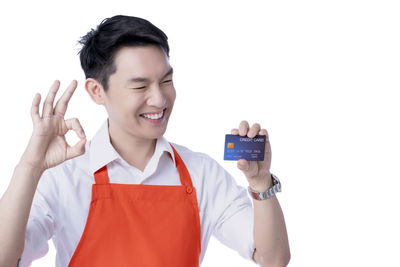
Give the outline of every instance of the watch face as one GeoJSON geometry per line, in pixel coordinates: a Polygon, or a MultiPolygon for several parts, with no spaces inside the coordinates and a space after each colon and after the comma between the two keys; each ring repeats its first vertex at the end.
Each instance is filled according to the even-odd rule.
{"type": "Polygon", "coordinates": [[[273,174],[271,174],[272,178],[273,184],[274,185],[278,184],[279,182],[278,178],[273,174]]]}

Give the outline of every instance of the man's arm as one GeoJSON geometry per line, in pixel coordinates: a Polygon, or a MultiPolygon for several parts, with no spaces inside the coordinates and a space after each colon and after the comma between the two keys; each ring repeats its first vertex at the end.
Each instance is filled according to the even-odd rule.
{"type": "Polygon", "coordinates": [[[15,167],[13,176],[7,189],[0,201],[0,267],[11,266],[17,266],[18,260],[23,252],[26,228],[34,195],[40,178],[43,172],[42,170],[31,167],[27,164],[20,163],[15,167]]]}
{"type": "MultiPolygon", "coordinates": [[[[290,259],[290,251],[284,217],[280,205],[276,196],[273,196],[265,200],[259,200],[253,199],[254,211],[254,240],[256,249],[253,255],[254,260],[261,266],[287,266],[290,259]]],[[[262,192],[266,191],[267,189],[271,187],[272,183],[266,183],[265,187],[253,188],[255,191],[262,192]]]]}
{"type": "MultiPolygon", "coordinates": [[[[254,260],[262,266],[286,266],[290,259],[290,253],[286,228],[282,210],[275,195],[265,200],[253,200],[254,208],[254,240],[256,249],[253,255],[254,260]]],[[[245,175],[251,188],[255,191],[263,192],[272,187],[272,182],[270,170],[272,154],[268,133],[266,129],[261,129],[260,124],[254,123],[251,128],[246,120],[242,120],[238,128],[232,129],[231,134],[253,138],[257,135],[265,135],[265,152],[263,161],[248,161],[244,159],[238,159],[237,166],[245,175]]]]}
{"type": "Polygon", "coordinates": [[[64,117],[69,101],[77,86],[75,79],[69,86],[57,102],[55,107],[53,107],[54,100],[60,85],[60,81],[56,80],[51,87],[43,104],[42,116],[39,112],[39,107],[41,98],[41,94],[36,94],[32,102],[31,111],[31,116],[33,124],[33,133],[19,163],[15,168],[14,173],[9,186],[0,201],[0,267],[12,266],[16,265],[24,250],[26,229],[34,196],[42,175],[46,170],[74,157],[82,155],[85,151],[86,138],[84,134],[83,129],[77,118],[65,120],[64,117]],[[72,129],[77,132],[81,139],[75,146],[71,147],[66,141],[65,136],[67,132],[72,129]]]}

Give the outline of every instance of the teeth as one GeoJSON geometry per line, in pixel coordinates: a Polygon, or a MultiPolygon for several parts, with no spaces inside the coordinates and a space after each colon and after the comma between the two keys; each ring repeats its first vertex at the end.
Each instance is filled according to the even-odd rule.
{"type": "Polygon", "coordinates": [[[163,111],[158,114],[151,115],[143,114],[142,113],[143,117],[144,117],[152,119],[158,119],[162,117],[163,116],[163,112],[165,111],[163,111]]]}

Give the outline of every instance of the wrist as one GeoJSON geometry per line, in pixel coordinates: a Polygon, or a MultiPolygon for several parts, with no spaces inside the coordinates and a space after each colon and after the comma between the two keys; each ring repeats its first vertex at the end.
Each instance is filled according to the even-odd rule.
{"type": "Polygon", "coordinates": [[[248,192],[253,199],[260,200],[264,200],[269,198],[275,195],[276,193],[281,192],[281,184],[279,180],[275,175],[271,174],[271,179],[270,179],[272,182],[271,186],[267,187],[268,186],[258,184],[257,186],[254,186],[254,188],[248,187],[248,192]]]}
{"type": "Polygon", "coordinates": [[[41,157],[33,157],[25,154],[28,154],[25,152],[20,158],[18,165],[23,166],[26,168],[30,168],[33,171],[40,171],[44,172],[46,168],[44,167],[44,163],[45,159],[41,157]]]}
{"type": "Polygon", "coordinates": [[[16,165],[15,169],[23,170],[24,172],[32,174],[35,177],[33,178],[39,179],[45,170],[43,167],[34,166],[28,162],[22,160],[16,165]]]}
{"type": "Polygon", "coordinates": [[[249,185],[251,189],[252,190],[258,192],[263,192],[267,190],[273,186],[272,178],[271,173],[268,173],[260,182],[254,183],[250,183],[249,185]]]}

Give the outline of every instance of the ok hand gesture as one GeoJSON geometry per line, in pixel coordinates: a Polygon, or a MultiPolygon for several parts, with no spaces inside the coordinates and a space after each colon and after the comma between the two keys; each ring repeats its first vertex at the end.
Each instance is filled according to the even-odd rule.
{"type": "Polygon", "coordinates": [[[31,108],[31,115],[33,123],[33,132],[28,145],[24,153],[21,158],[21,162],[29,165],[42,171],[55,166],[67,160],[83,154],[85,150],[86,137],[78,118],[64,119],[68,103],[77,86],[77,80],[72,81],[61,97],[53,109],[53,103],[58,90],[61,84],[57,79],[52,85],[44,102],[43,107],[42,115],[39,114],[39,106],[41,98],[41,94],[36,94],[33,100],[31,108]],[[81,140],[72,147],[66,142],[65,135],[69,130],[74,130],[81,140]]]}

